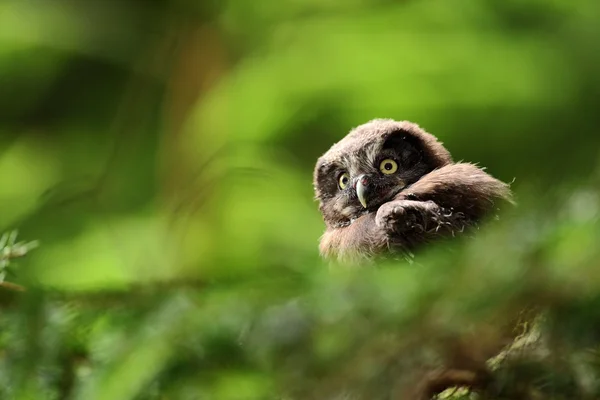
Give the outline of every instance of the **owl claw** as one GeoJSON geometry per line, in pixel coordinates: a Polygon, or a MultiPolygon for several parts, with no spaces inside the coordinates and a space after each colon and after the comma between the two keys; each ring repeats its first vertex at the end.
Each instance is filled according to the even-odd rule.
{"type": "Polygon", "coordinates": [[[398,232],[404,230],[410,223],[410,216],[405,207],[401,205],[392,203],[387,203],[382,205],[377,212],[376,219],[376,224],[387,232],[398,232]]]}

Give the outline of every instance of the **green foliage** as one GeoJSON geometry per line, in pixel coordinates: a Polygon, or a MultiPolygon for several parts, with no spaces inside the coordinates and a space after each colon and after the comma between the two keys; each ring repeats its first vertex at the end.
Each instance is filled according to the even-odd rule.
{"type": "Polygon", "coordinates": [[[17,243],[14,233],[0,238],[0,399],[373,399],[406,398],[405,389],[447,361],[451,338],[468,338],[471,350],[492,341],[504,325],[528,310],[536,310],[536,318],[525,318],[525,332],[489,364],[492,378],[483,391],[448,390],[438,397],[456,399],[592,399],[600,396],[600,312],[600,228],[600,186],[598,94],[600,87],[600,4],[593,1],[360,0],[228,2],[158,1],[5,1],[0,4],[0,232],[19,229],[21,238],[36,241],[17,243]],[[316,158],[354,126],[376,117],[413,120],[441,138],[456,158],[481,163],[491,174],[514,184],[518,207],[500,211],[500,221],[488,221],[476,235],[442,242],[411,258],[364,269],[324,265],[316,249],[323,226],[312,194],[312,169],[316,158]],[[4,275],[9,262],[19,261],[14,274],[4,275]]]}

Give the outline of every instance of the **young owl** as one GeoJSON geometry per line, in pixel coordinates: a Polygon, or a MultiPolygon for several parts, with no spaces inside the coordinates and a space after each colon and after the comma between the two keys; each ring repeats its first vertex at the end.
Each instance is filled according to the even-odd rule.
{"type": "Polygon", "coordinates": [[[314,172],[314,189],[326,227],[320,243],[321,254],[328,259],[355,261],[397,253],[406,254],[419,245],[440,237],[457,234],[472,226],[495,209],[499,201],[512,199],[509,185],[494,178],[475,165],[468,163],[454,163],[449,152],[436,138],[413,123],[406,121],[399,122],[387,119],[376,119],[357,127],[318,159],[314,172]]]}

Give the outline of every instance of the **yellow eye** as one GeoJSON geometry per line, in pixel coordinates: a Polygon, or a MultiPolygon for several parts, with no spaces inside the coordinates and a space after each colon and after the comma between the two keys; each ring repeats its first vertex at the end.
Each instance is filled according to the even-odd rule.
{"type": "Polygon", "coordinates": [[[395,173],[398,169],[398,165],[397,164],[394,160],[390,159],[384,159],[380,164],[380,171],[385,174],[391,174],[395,173]]]}
{"type": "Polygon", "coordinates": [[[342,189],[345,189],[348,185],[350,179],[348,173],[344,173],[342,174],[341,174],[338,180],[339,187],[342,189]]]}

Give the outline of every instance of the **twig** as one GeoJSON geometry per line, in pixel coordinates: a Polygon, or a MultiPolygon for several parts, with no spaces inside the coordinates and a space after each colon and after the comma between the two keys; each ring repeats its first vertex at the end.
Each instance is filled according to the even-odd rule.
{"type": "Polygon", "coordinates": [[[0,287],[11,290],[16,291],[22,292],[26,290],[25,287],[22,286],[17,284],[5,281],[1,282],[0,283],[0,287]]]}
{"type": "Polygon", "coordinates": [[[16,242],[18,231],[14,230],[3,234],[0,238],[0,287],[16,291],[25,291],[24,287],[10,282],[4,281],[8,272],[8,268],[12,260],[23,257],[40,244],[36,241],[28,242],[16,242]]]}

